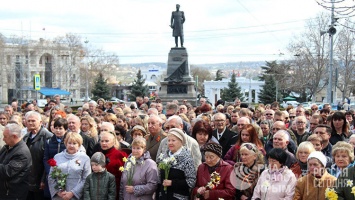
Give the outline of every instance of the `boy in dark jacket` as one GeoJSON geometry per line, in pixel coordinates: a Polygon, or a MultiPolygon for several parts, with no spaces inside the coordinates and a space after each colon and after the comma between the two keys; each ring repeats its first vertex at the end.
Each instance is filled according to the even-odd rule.
{"type": "Polygon", "coordinates": [[[86,181],[84,187],[84,199],[87,200],[94,199],[111,200],[115,200],[116,198],[116,187],[115,176],[110,173],[105,169],[106,161],[105,156],[104,154],[100,152],[96,152],[91,158],[91,164],[93,173],[90,174],[86,179],[86,181]]]}

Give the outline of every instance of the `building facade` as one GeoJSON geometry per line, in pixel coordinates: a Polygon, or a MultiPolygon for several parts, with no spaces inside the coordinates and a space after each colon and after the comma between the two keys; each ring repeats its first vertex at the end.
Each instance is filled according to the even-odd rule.
{"type": "Polygon", "coordinates": [[[44,98],[44,95],[34,90],[34,84],[33,79],[36,74],[40,74],[40,85],[42,89],[44,87],[49,89],[56,88],[70,92],[70,95],[61,97],[67,99],[71,98],[76,99],[80,99],[80,80],[79,71],[81,63],[83,51],[81,47],[77,45],[75,46],[68,44],[45,40],[41,39],[37,41],[33,40],[18,39],[16,40],[3,37],[3,41],[0,47],[0,55],[1,59],[0,63],[1,67],[0,92],[0,103],[9,103],[14,97],[21,101],[25,100],[38,99],[44,98]]]}

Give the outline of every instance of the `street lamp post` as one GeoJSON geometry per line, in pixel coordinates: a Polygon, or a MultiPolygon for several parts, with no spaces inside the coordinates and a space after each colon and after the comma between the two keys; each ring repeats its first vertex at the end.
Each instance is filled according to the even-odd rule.
{"type": "MultiPolygon", "coordinates": [[[[88,80],[89,82],[88,77],[88,67],[90,66],[86,66],[86,89],[85,102],[88,102],[89,100],[89,84],[88,80]]],[[[85,56],[87,57],[88,52],[87,47],[88,42],[90,41],[86,40],[84,41],[86,48],[86,52],[85,56]]]]}

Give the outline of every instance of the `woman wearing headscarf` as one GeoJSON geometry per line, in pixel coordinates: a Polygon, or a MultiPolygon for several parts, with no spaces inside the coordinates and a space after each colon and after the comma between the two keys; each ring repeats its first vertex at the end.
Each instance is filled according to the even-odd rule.
{"type": "Polygon", "coordinates": [[[202,199],[215,199],[222,198],[226,200],[230,199],[234,199],[235,193],[235,188],[232,184],[230,178],[233,167],[227,163],[221,158],[222,154],[222,148],[219,144],[215,143],[207,143],[204,148],[205,162],[198,167],[196,184],[193,190],[193,196],[202,199]],[[220,177],[219,184],[213,189],[207,188],[206,186],[211,180],[211,173],[217,173],[220,177]]]}
{"type": "Polygon", "coordinates": [[[175,128],[171,128],[168,133],[168,150],[160,155],[157,159],[158,165],[163,165],[166,159],[171,159],[171,165],[167,178],[165,175],[166,170],[165,170],[160,167],[160,186],[157,193],[159,199],[165,200],[175,199],[184,200],[188,200],[190,195],[190,190],[195,186],[196,178],[196,172],[191,155],[184,146],[185,142],[185,137],[184,133],[181,129],[175,128]]]}

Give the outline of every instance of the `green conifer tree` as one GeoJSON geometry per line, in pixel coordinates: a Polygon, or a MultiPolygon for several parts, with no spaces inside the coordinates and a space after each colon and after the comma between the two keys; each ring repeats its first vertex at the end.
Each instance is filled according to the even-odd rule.
{"type": "MultiPolygon", "coordinates": [[[[266,76],[267,75],[264,75],[264,79],[265,83],[260,91],[259,96],[258,94],[259,100],[259,101],[265,104],[269,104],[273,103],[276,99],[276,83],[274,77],[270,75],[266,76]]],[[[278,90],[278,97],[280,97],[279,92],[278,90]]]]}
{"type": "Polygon", "coordinates": [[[143,79],[143,77],[141,73],[141,70],[139,70],[136,77],[137,77],[134,81],[131,88],[131,94],[129,96],[131,101],[135,101],[136,97],[138,96],[145,97],[143,96],[148,95],[149,88],[148,87],[145,83],[145,79],[143,79]]]}
{"type": "Polygon", "coordinates": [[[94,87],[91,92],[95,96],[91,99],[96,100],[102,98],[106,99],[106,100],[111,98],[110,90],[110,86],[109,86],[104,78],[102,73],[99,73],[98,76],[95,81],[94,87]]]}
{"type": "Polygon", "coordinates": [[[228,88],[223,89],[221,92],[221,98],[226,101],[230,102],[234,101],[237,96],[242,102],[244,99],[244,98],[241,91],[241,88],[236,81],[236,77],[235,73],[232,73],[231,80],[228,84],[228,88]]]}

